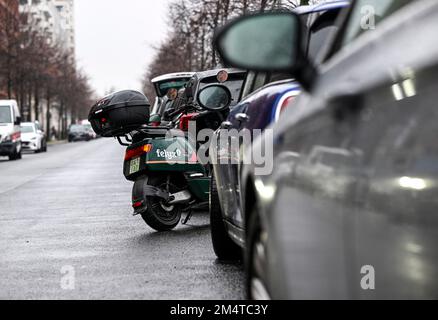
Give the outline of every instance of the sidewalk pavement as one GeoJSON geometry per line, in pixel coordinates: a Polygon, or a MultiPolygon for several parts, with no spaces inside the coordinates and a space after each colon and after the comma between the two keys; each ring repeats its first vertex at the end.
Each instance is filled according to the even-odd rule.
{"type": "Polygon", "coordinates": [[[66,140],[53,140],[55,141],[50,141],[46,144],[51,145],[56,145],[63,144],[69,142],[66,140]]]}

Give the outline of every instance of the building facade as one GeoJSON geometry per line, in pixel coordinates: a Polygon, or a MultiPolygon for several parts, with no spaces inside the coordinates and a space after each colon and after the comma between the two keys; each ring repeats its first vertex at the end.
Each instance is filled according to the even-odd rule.
{"type": "MultiPolygon", "coordinates": [[[[19,11],[27,16],[39,30],[46,40],[48,44],[60,46],[75,62],[75,39],[74,16],[74,4],[73,0],[11,0],[19,3],[19,11]]],[[[59,103],[56,99],[48,103],[42,99],[39,104],[38,111],[40,119],[36,119],[34,108],[30,108],[29,106],[25,106],[25,117],[31,120],[38,120],[44,128],[47,128],[47,114],[50,114],[50,130],[47,134],[51,135],[52,131],[61,132],[62,122],[71,122],[70,115],[68,119],[63,119],[59,112],[59,103]]]]}
{"type": "Polygon", "coordinates": [[[11,43],[17,35],[19,26],[19,9],[17,0],[0,0],[0,99],[4,99],[8,97],[10,93],[8,89],[8,72],[7,67],[8,63],[7,61],[8,57],[11,53],[10,48],[11,43]]]}
{"type": "Polygon", "coordinates": [[[37,22],[38,26],[46,37],[49,43],[53,44],[55,43],[60,45],[65,50],[74,55],[75,51],[75,39],[74,16],[74,4],[73,0],[19,0],[20,7],[19,5],[20,12],[27,13],[29,14],[30,18],[37,22]]]}
{"type": "Polygon", "coordinates": [[[20,12],[28,14],[28,19],[32,20],[33,23],[36,23],[41,32],[47,40],[49,44],[61,43],[63,39],[63,34],[61,17],[56,8],[53,0],[19,0],[19,10],[20,12]]]}
{"type": "Polygon", "coordinates": [[[57,10],[61,20],[61,26],[63,33],[61,42],[66,50],[73,55],[75,54],[75,30],[74,25],[75,27],[74,14],[74,4],[73,0],[55,0],[55,6],[57,10]]]}

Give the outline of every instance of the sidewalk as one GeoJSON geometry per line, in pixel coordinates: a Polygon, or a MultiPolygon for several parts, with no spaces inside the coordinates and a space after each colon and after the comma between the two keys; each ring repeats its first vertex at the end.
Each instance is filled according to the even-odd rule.
{"type": "Polygon", "coordinates": [[[63,144],[69,142],[66,140],[57,140],[53,141],[50,141],[46,144],[50,146],[51,145],[56,145],[63,144]]]}

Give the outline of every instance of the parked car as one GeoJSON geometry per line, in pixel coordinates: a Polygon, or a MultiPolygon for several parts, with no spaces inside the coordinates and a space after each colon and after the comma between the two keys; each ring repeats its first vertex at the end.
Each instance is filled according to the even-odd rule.
{"type": "Polygon", "coordinates": [[[81,120],[79,124],[84,126],[90,133],[92,139],[97,139],[97,135],[93,130],[91,123],[87,120],[81,120]]]}
{"type": "Polygon", "coordinates": [[[18,106],[16,100],[0,100],[0,156],[8,156],[10,160],[16,160],[22,158],[21,151],[22,153],[21,133],[20,128],[21,118],[18,106]]]}
{"type": "Polygon", "coordinates": [[[93,133],[92,129],[90,130],[87,126],[81,125],[71,125],[68,131],[68,142],[87,141],[89,141],[93,139],[93,133]]]}
{"type": "MultiPolygon", "coordinates": [[[[222,126],[223,130],[219,130],[214,138],[218,149],[211,153],[214,174],[211,179],[211,188],[210,211],[213,247],[218,258],[228,260],[241,258],[244,244],[244,221],[242,220],[240,195],[242,187],[240,180],[242,166],[239,164],[242,148],[251,148],[247,141],[240,140],[236,145],[229,139],[223,138],[233,129],[243,132],[245,130],[255,135],[257,130],[262,131],[272,123],[278,121],[291,101],[295,100],[301,91],[299,83],[295,80],[290,72],[258,72],[250,71],[242,91],[243,99],[232,111],[227,120],[222,126]],[[219,141],[228,141],[228,143],[219,143],[219,141]]],[[[309,59],[314,61],[330,34],[337,29],[336,21],[342,10],[348,6],[349,1],[336,1],[329,3],[299,7],[295,10],[305,27],[304,31],[305,46],[304,51],[309,59]]]]}
{"type": "MultiPolygon", "coordinates": [[[[438,114],[436,108],[438,77],[438,42],[433,32],[438,28],[438,3],[433,0],[356,0],[343,20],[338,33],[332,40],[318,67],[303,56],[300,32],[302,25],[295,13],[279,13],[243,18],[223,30],[215,42],[226,61],[237,67],[265,71],[293,71],[304,91],[273,128],[273,173],[258,176],[255,164],[243,166],[241,182],[244,186],[242,219],[245,227],[247,287],[250,298],[302,299],[438,299],[438,263],[436,246],[438,235],[436,210],[438,206],[438,146],[436,142],[438,114]],[[373,9],[375,15],[368,21],[364,20],[364,9],[373,9]],[[276,34],[291,33],[290,41],[279,39],[276,34]],[[324,173],[322,178],[316,175],[313,171],[324,173]]],[[[269,134],[267,130],[253,145],[255,152],[260,151],[269,134]]]]}
{"type": "Polygon", "coordinates": [[[47,152],[47,141],[46,136],[40,126],[38,122],[26,122],[21,124],[21,130],[22,144],[23,150],[33,151],[36,153],[43,152],[47,152]]]}

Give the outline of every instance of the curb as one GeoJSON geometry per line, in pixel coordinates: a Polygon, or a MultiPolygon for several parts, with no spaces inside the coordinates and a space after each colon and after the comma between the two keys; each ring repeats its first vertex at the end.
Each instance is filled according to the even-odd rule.
{"type": "Polygon", "coordinates": [[[58,140],[56,141],[51,141],[46,144],[50,146],[63,144],[67,143],[67,140],[58,140]]]}

